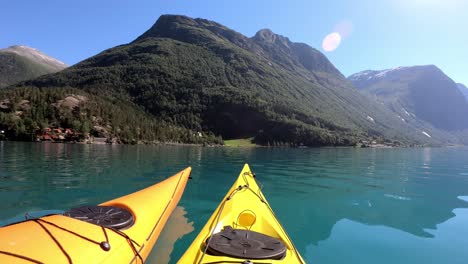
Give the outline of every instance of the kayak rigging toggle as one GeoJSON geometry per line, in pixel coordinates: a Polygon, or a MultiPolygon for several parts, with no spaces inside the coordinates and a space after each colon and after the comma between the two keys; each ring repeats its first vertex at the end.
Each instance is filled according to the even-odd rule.
{"type": "Polygon", "coordinates": [[[109,251],[111,248],[110,244],[106,241],[102,241],[100,244],[101,249],[103,249],[105,251],[109,251]]]}
{"type": "Polygon", "coordinates": [[[99,242],[101,243],[99,244],[102,250],[103,249],[105,251],[109,251],[111,248],[106,230],[107,229],[103,226],[101,226],[102,229],[105,236],[106,241],[99,242]]]}

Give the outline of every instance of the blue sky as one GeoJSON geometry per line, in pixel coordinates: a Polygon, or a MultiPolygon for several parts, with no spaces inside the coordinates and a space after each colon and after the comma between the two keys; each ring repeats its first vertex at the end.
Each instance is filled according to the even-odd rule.
{"type": "Polygon", "coordinates": [[[369,69],[383,69],[401,66],[432,64],[436,65],[457,82],[468,83],[468,1],[464,0],[326,0],[269,1],[263,0],[208,1],[196,0],[145,0],[141,1],[107,0],[54,1],[50,0],[33,1],[21,0],[7,0],[2,2],[2,14],[0,18],[0,48],[18,44],[34,47],[68,64],[73,64],[109,48],[130,42],[150,28],[161,14],[180,14],[214,20],[250,37],[261,28],[269,28],[276,33],[289,37],[293,41],[306,43],[324,52],[334,65],[347,76],[358,71],[369,69]],[[347,36],[343,36],[340,46],[332,52],[325,52],[322,48],[322,42],[326,35],[337,30],[337,25],[345,25],[347,36]]]}

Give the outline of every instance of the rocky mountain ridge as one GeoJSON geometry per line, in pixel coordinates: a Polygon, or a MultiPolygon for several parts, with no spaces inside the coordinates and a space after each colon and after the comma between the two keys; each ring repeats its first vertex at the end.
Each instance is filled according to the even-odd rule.
{"type": "Polygon", "coordinates": [[[164,15],[147,31],[132,42],[106,50],[58,73],[48,75],[24,82],[10,89],[40,90],[72,88],[97,97],[126,102],[162,122],[194,131],[221,136],[225,139],[252,138],[259,145],[303,145],[310,146],[339,145],[354,145],[360,141],[377,140],[401,144],[441,144],[456,140],[437,130],[427,131],[410,123],[403,122],[400,117],[372,98],[357,91],[321,52],[305,44],[296,43],[269,30],[261,30],[254,36],[250,38],[213,21],[174,15],[164,15]]]}

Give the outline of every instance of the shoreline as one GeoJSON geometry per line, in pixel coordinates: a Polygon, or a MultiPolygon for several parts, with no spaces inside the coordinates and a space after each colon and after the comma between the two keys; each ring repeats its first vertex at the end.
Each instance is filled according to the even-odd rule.
{"type": "Polygon", "coordinates": [[[334,145],[314,146],[272,146],[252,144],[253,145],[231,145],[223,144],[225,145],[200,143],[201,144],[191,143],[161,142],[138,142],[134,144],[128,143],[113,143],[95,142],[91,143],[85,142],[70,142],[36,141],[14,140],[0,140],[0,142],[28,142],[35,143],[68,144],[93,145],[112,145],[131,146],[136,145],[159,146],[188,146],[211,147],[240,148],[244,149],[251,148],[273,148],[277,149],[286,148],[307,149],[326,148],[344,148],[367,149],[387,149],[410,148],[438,148],[442,147],[455,148],[465,147],[468,145],[456,145],[452,144],[444,145],[417,145],[409,146],[411,145],[392,146],[381,144],[370,145],[362,146],[344,146],[340,145],[332,146],[334,145]]]}

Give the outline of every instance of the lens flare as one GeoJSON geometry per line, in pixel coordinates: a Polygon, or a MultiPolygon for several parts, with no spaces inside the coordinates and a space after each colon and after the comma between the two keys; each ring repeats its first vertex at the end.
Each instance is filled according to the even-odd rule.
{"type": "Polygon", "coordinates": [[[349,20],[342,20],[336,24],[333,31],[339,33],[342,38],[343,39],[351,35],[351,34],[353,30],[353,25],[351,21],[349,20]]]}
{"type": "Polygon", "coordinates": [[[340,45],[341,41],[341,36],[339,33],[335,32],[329,34],[323,39],[322,46],[323,50],[327,52],[331,52],[335,50],[340,45]]]}

